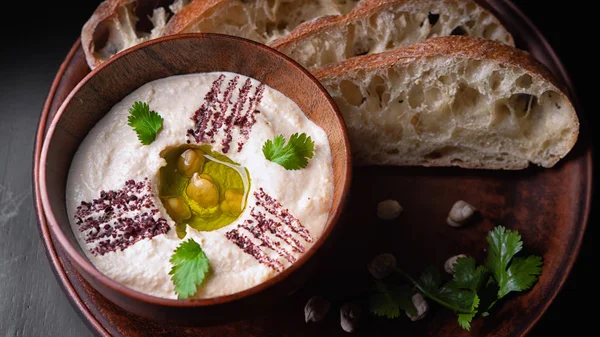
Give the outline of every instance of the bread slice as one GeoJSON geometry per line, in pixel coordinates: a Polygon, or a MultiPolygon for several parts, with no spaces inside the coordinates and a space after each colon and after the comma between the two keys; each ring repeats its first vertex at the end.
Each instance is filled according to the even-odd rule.
{"type": "Polygon", "coordinates": [[[191,0],[106,0],[99,5],[91,17],[82,28],[81,41],[88,65],[93,69],[112,56],[123,50],[145,41],[162,36],[164,29],[169,18],[174,13],[178,12],[188,4],[191,0]]]}
{"type": "Polygon", "coordinates": [[[347,13],[355,6],[358,0],[247,0],[243,1],[237,0],[196,0],[186,8],[176,15],[167,25],[165,34],[192,33],[205,32],[226,34],[246,38],[262,43],[269,43],[275,39],[285,35],[297,26],[306,21],[325,15],[339,15],[347,13]]]}
{"type": "Polygon", "coordinates": [[[345,16],[331,16],[304,23],[288,35],[273,42],[270,47],[278,49],[309,69],[315,69],[325,65],[339,62],[354,56],[384,52],[407,44],[416,43],[432,37],[455,35],[477,36],[498,41],[514,46],[513,38],[494,15],[470,0],[362,0],[354,10],[345,16]]]}
{"type": "Polygon", "coordinates": [[[355,57],[340,63],[317,70],[314,74],[328,90],[342,111],[347,126],[356,164],[447,166],[493,169],[523,169],[531,163],[551,168],[574,147],[578,134],[579,122],[572,104],[545,67],[524,52],[501,43],[478,38],[453,36],[435,38],[384,53],[355,57]]]}

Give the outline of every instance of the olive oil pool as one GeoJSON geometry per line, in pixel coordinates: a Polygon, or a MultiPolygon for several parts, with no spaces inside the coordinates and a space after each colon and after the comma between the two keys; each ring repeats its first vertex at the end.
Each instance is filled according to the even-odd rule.
{"type": "Polygon", "coordinates": [[[179,238],[185,237],[187,225],[199,231],[211,231],[224,227],[236,220],[242,212],[245,206],[250,185],[250,178],[246,169],[222,154],[211,151],[210,146],[195,147],[190,145],[184,145],[164,150],[162,155],[167,164],[159,170],[159,196],[170,217],[177,223],[176,231],[179,238]]]}

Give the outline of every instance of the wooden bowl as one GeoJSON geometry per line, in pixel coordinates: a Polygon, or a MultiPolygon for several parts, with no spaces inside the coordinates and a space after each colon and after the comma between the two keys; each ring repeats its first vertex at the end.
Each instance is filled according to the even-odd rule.
{"type": "Polygon", "coordinates": [[[341,115],[333,101],[316,79],[294,61],[267,47],[248,40],[218,34],[191,34],[171,36],[153,40],[135,47],[113,58],[87,75],[71,92],[52,121],[42,150],[39,177],[41,198],[50,229],[76,268],[91,285],[107,298],[130,312],[164,322],[188,324],[211,324],[237,319],[241,314],[254,313],[272,309],[287,295],[299,288],[308,278],[334,229],[350,186],[351,163],[348,139],[341,115]],[[199,300],[174,300],[155,297],[138,292],[119,284],[98,271],[86,257],[77,242],[70,226],[65,204],[66,181],[72,159],[81,142],[94,125],[117,103],[134,90],[148,82],[169,76],[216,71],[234,72],[253,78],[279,91],[297,103],[310,119],[326,131],[331,149],[334,175],[334,193],[332,205],[324,232],[314,245],[295,263],[280,274],[257,286],[231,295],[199,300]]]}

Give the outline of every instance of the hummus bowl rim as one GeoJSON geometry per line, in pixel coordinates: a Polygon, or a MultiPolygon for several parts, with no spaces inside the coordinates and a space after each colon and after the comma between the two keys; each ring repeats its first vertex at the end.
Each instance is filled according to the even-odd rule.
{"type": "MultiPolygon", "coordinates": [[[[83,271],[96,281],[112,291],[141,302],[168,307],[201,307],[228,303],[257,294],[270,288],[286,279],[309,260],[325,243],[336,226],[342,212],[350,187],[352,169],[348,134],[341,114],[336,104],[326,90],[312,74],[289,57],[265,45],[250,40],[227,35],[208,33],[194,33],[173,35],[150,40],[119,53],[92,70],[76,85],[63,102],[52,120],[44,139],[40,161],[40,168],[36,175],[40,182],[40,193],[43,210],[47,219],[50,230],[66,253],[70,260],[79,270],[83,271]],[[334,184],[334,193],[330,212],[322,234],[298,260],[283,271],[255,286],[233,294],[201,299],[172,299],[157,297],[140,292],[119,283],[100,272],[83,253],[80,247],[75,247],[59,225],[49,199],[46,168],[50,141],[54,135],[57,126],[66,108],[72,101],[83,87],[93,78],[124,58],[145,48],[168,41],[187,39],[205,39],[217,41],[223,41],[227,40],[247,45],[249,50],[271,53],[282,59],[287,67],[294,67],[298,70],[319,88],[320,93],[331,107],[332,123],[336,123],[341,129],[343,147],[338,149],[331,148],[332,156],[332,162],[336,158],[344,160],[342,173],[338,184],[334,184]],[[335,203],[335,195],[337,189],[341,189],[341,198],[335,203]],[[334,156],[334,151],[341,151],[342,155],[334,156]]],[[[190,74],[195,72],[169,75],[172,76],[190,74]]],[[[93,288],[99,289],[91,282],[93,288]]],[[[216,70],[236,72],[232,70],[216,70]]]]}

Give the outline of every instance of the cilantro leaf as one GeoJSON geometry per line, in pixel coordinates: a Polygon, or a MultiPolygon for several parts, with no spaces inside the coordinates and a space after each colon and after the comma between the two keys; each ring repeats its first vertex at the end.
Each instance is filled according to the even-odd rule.
{"type": "MultiPolygon", "coordinates": [[[[466,330],[470,330],[472,321],[479,312],[484,317],[489,316],[490,309],[504,296],[513,291],[523,291],[531,288],[538,278],[542,270],[542,259],[534,255],[526,257],[515,257],[523,248],[522,236],[516,231],[508,230],[502,226],[498,226],[488,234],[487,240],[489,244],[487,260],[483,266],[478,266],[474,258],[458,258],[454,266],[455,271],[451,280],[444,284],[437,269],[433,267],[426,268],[417,280],[400,268],[396,268],[396,272],[401,275],[415,287],[425,297],[457,313],[459,325],[466,330]]],[[[380,297],[373,300],[382,300],[380,297]]]]}
{"type": "Polygon", "coordinates": [[[458,314],[458,322],[460,326],[464,329],[468,331],[470,331],[471,327],[470,323],[475,316],[480,302],[479,297],[475,295],[472,306],[471,311],[472,309],[472,313],[468,314],[458,314]]]}
{"type": "MultiPolygon", "coordinates": [[[[481,300],[477,294],[480,289],[486,280],[490,280],[487,274],[487,269],[483,266],[476,266],[476,262],[474,258],[470,257],[460,257],[454,265],[455,271],[453,275],[453,279],[446,284],[446,286],[452,289],[457,293],[462,294],[466,301],[471,303],[470,313],[458,313],[458,323],[465,330],[470,331],[470,323],[475,316],[481,300]]],[[[463,305],[467,303],[460,303],[463,305]]]]}
{"type": "Polygon", "coordinates": [[[196,293],[197,287],[201,285],[208,273],[210,268],[208,259],[205,255],[200,245],[190,238],[189,240],[181,243],[174,252],[171,257],[170,261],[173,266],[169,274],[175,286],[175,291],[178,295],[179,300],[191,297],[196,293]]]}
{"type": "Polygon", "coordinates": [[[156,111],[151,111],[149,105],[143,102],[136,101],[129,110],[130,114],[128,117],[128,125],[132,127],[136,133],[140,142],[144,145],[149,145],[155,140],[158,133],[162,128],[163,123],[163,119],[156,111]]]}
{"type": "Polygon", "coordinates": [[[522,243],[520,234],[516,231],[508,230],[502,226],[498,226],[488,233],[487,239],[489,246],[488,260],[486,264],[488,268],[493,274],[498,281],[503,271],[505,271],[512,257],[522,250],[522,243]]]}
{"type": "Polygon", "coordinates": [[[441,277],[438,270],[434,267],[430,266],[423,271],[420,277],[419,282],[420,286],[425,292],[435,294],[439,292],[439,288],[441,284],[441,277]]]}
{"type": "Polygon", "coordinates": [[[485,264],[492,274],[496,281],[499,287],[498,298],[502,298],[512,291],[521,291],[529,289],[537,280],[537,276],[540,275],[542,263],[541,258],[536,256],[530,256],[526,258],[512,258],[521,250],[523,245],[520,234],[516,231],[508,230],[502,226],[498,226],[488,234],[487,240],[489,244],[489,253],[485,264]]]}
{"type": "Polygon", "coordinates": [[[378,280],[375,285],[375,290],[369,299],[369,311],[375,315],[392,319],[399,317],[401,309],[412,315],[416,315],[416,310],[412,302],[413,291],[407,285],[388,285],[378,280]]]}
{"type": "Polygon", "coordinates": [[[438,293],[433,295],[437,300],[437,302],[445,306],[458,313],[470,313],[473,311],[471,309],[474,301],[477,295],[474,291],[464,289],[452,288],[450,284],[446,284],[439,289],[438,293]]]}
{"type": "Polygon", "coordinates": [[[541,257],[532,255],[525,258],[515,257],[512,262],[507,272],[508,275],[504,290],[505,294],[512,291],[521,291],[528,290],[537,281],[538,277],[541,273],[543,263],[541,257]]]}
{"type": "Polygon", "coordinates": [[[480,299],[480,303],[479,307],[483,312],[480,314],[485,317],[489,315],[489,310],[497,303],[498,299],[498,294],[499,288],[493,277],[489,277],[486,285],[479,291],[478,295],[480,299]]]}
{"type": "Polygon", "coordinates": [[[438,270],[434,267],[427,267],[421,275],[418,281],[414,281],[417,288],[421,291],[423,295],[448,308],[458,313],[471,313],[471,309],[474,298],[476,295],[473,291],[461,289],[458,285],[450,281],[444,285],[441,285],[441,277],[438,270]]]}
{"type": "Polygon", "coordinates": [[[287,145],[283,135],[277,135],[272,141],[267,139],[262,148],[263,154],[267,160],[274,162],[282,166],[288,170],[297,170],[301,168],[305,168],[308,164],[308,159],[312,158],[314,154],[314,143],[311,138],[304,133],[300,134],[296,133],[291,135],[287,145]]]}
{"type": "Polygon", "coordinates": [[[474,258],[470,257],[462,257],[457,259],[456,263],[454,264],[455,272],[452,281],[450,281],[448,285],[453,288],[460,289],[467,289],[478,292],[486,279],[487,269],[483,266],[476,266],[476,262],[474,258]]]}
{"type": "Polygon", "coordinates": [[[397,318],[400,314],[400,310],[398,306],[389,295],[388,293],[380,293],[378,292],[371,295],[369,299],[369,308],[370,312],[377,316],[384,317],[391,319],[397,318]]]}

